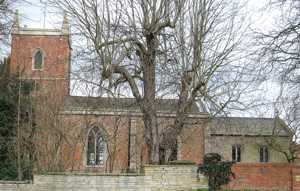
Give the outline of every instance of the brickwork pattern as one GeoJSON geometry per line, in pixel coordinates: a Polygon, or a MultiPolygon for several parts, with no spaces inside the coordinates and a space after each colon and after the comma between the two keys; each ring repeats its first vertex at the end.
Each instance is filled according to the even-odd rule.
{"type": "Polygon", "coordinates": [[[20,69],[22,79],[33,79],[38,81],[40,87],[44,87],[53,92],[53,88],[54,86],[58,88],[57,93],[61,93],[63,95],[68,95],[69,83],[69,70],[70,65],[69,61],[70,57],[69,36],[42,36],[20,35],[12,34],[11,56],[10,71],[13,74],[19,74],[20,69]],[[44,62],[42,70],[33,70],[33,54],[38,50],[42,50],[44,57],[44,62]]]}
{"type": "Polygon", "coordinates": [[[299,165],[295,165],[293,169],[293,180],[292,178],[293,184],[293,191],[300,191],[300,167],[299,165]]]}
{"type": "MultiPolygon", "coordinates": [[[[72,170],[81,171],[102,172],[104,171],[123,172],[128,169],[128,150],[129,125],[131,125],[130,156],[130,169],[137,172],[141,166],[147,164],[147,152],[144,137],[144,125],[141,117],[137,117],[133,120],[127,116],[105,116],[97,115],[99,116],[91,115],[62,115],[63,127],[67,129],[64,131],[69,133],[65,135],[73,145],[65,144],[62,149],[62,155],[64,167],[66,171],[72,170]],[[112,140],[108,144],[109,155],[108,159],[102,167],[86,167],[86,140],[87,134],[92,125],[94,125],[106,131],[108,140],[112,140]],[[81,139],[73,139],[76,137],[80,137],[80,136],[84,137],[81,139]],[[118,125],[114,122],[118,120],[118,125]]],[[[203,143],[204,138],[203,135],[203,124],[198,124],[185,129],[184,130],[179,138],[181,138],[179,147],[178,160],[187,160],[196,162],[197,164],[200,163],[203,157],[204,148],[203,143]]],[[[159,118],[160,126],[160,130],[173,124],[173,118],[159,118]]]]}
{"type": "Polygon", "coordinates": [[[254,190],[270,190],[291,191],[293,188],[293,170],[292,172],[294,166],[292,164],[284,163],[251,163],[245,164],[237,164],[233,166],[233,171],[235,174],[235,178],[233,178],[229,185],[224,188],[228,189],[241,190],[247,189],[254,190]]]}

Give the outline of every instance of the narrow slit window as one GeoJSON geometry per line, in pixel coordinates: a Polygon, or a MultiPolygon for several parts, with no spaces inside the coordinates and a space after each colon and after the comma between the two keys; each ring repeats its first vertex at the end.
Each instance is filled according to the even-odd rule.
{"type": "Polygon", "coordinates": [[[43,68],[44,56],[42,51],[40,50],[39,50],[35,52],[33,59],[33,69],[37,70],[41,70],[43,68]]]}
{"type": "Polygon", "coordinates": [[[241,162],[241,146],[239,145],[233,145],[232,148],[232,161],[239,162],[241,162]]]}
{"type": "Polygon", "coordinates": [[[269,154],[268,147],[266,146],[262,146],[259,148],[260,162],[269,162],[269,154]]]}

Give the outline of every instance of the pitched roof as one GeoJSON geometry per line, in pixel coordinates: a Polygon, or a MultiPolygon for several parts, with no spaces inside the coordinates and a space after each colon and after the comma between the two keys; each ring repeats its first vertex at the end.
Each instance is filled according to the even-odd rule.
{"type": "Polygon", "coordinates": [[[273,118],[253,118],[231,117],[217,117],[210,120],[208,126],[207,133],[211,135],[220,135],[243,136],[269,136],[273,135],[280,136],[290,136],[288,128],[282,120],[273,118]]]}
{"type": "MultiPolygon", "coordinates": [[[[72,96],[66,96],[64,102],[64,110],[86,110],[84,109],[99,111],[132,111],[139,112],[140,110],[135,98],[120,98],[98,97],[94,97],[72,96]]],[[[168,113],[172,113],[176,112],[177,106],[177,101],[179,100],[173,99],[156,99],[156,107],[159,112],[168,113]]],[[[194,104],[193,105],[190,112],[191,113],[199,113],[198,105],[194,104]]]]}

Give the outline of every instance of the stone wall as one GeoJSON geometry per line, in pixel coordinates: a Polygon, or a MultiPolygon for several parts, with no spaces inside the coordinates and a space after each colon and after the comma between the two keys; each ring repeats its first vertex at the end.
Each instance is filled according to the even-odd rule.
{"type": "Polygon", "coordinates": [[[152,166],[145,166],[144,171],[146,180],[145,185],[146,188],[151,188],[151,190],[171,190],[169,191],[178,190],[187,190],[201,188],[207,188],[207,182],[203,175],[197,173],[197,166],[185,165],[172,165],[174,166],[166,165],[159,165],[155,166],[151,165],[152,166]]]}
{"type": "Polygon", "coordinates": [[[29,184],[20,186],[15,185],[11,185],[4,187],[4,184],[0,184],[0,190],[3,191],[83,191],[81,190],[90,191],[162,191],[190,190],[200,188],[207,188],[207,180],[201,175],[196,174],[197,166],[193,165],[162,165],[156,166],[150,165],[152,166],[145,166],[142,174],[108,174],[86,173],[67,173],[59,174],[35,175],[33,184],[29,184]]]}
{"type": "MultiPolygon", "coordinates": [[[[226,160],[232,160],[232,145],[237,145],[235,144],[241,145],[241,163],[254,163],[259,162],[259,147],[262,145],[266,145],[266,137],[258,137],[260,136],[255,137],[251,136],[252,137],[242,136],[210,136],[206,135],[205,140],[205,153],[212,153],[210,152],[218,153],[226,160]]],[[[269,147],[269,162],[276,163],[283,163],[287,161],[283,153],[277,151],[269,147]]],[[[289,142],[289,137],[277,137],[276,140],[280,144],[282,148],[288,150],[289,142]]]]}
{"type": "Polygon", "coordinates": [[[23,188],[27,187],[28,184],[29,186],[29,182],[17,181],[0,181],[0,191],[23,191],[23,188]]]}

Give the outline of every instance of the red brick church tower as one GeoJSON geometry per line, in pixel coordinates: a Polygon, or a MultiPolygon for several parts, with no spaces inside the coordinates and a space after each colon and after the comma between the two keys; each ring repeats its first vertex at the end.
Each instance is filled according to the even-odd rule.
{"type": "Polygon", "coordinates": [[[66,16],[64,17],[61,29],[44,29],[21,27],[19,25],[19,19],[18,12],[16,12],[12,32],[11,54],[10,67],[10,72],[14,74],[18,74],[21,79],[33,81],[37,92],[44,92],[49,93],[49,92],[63,96],[69,95],[69,88],[70,54],[71,50],[70,46],[69,31],[69,24],[66,16]]]}

